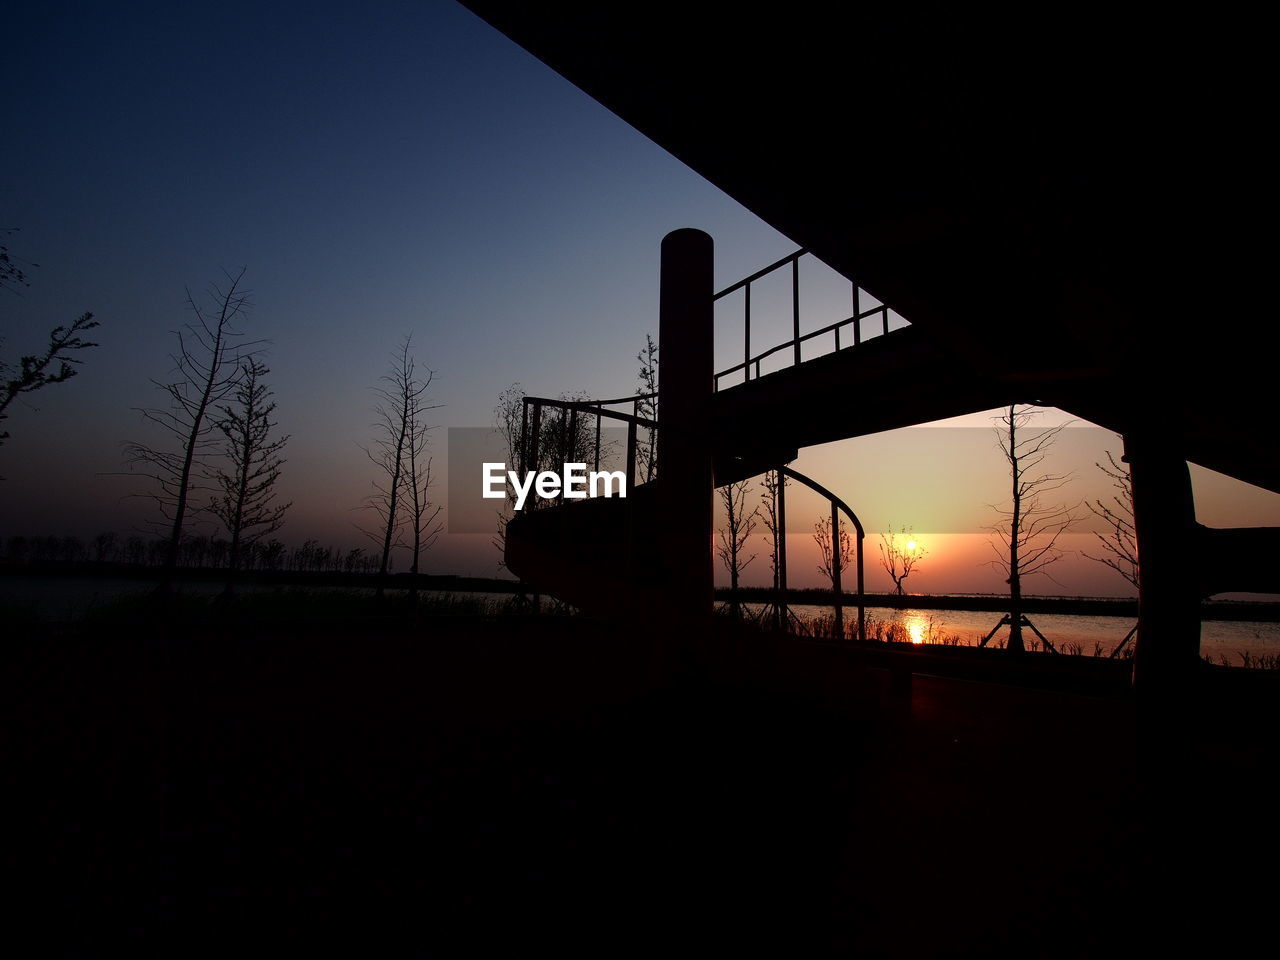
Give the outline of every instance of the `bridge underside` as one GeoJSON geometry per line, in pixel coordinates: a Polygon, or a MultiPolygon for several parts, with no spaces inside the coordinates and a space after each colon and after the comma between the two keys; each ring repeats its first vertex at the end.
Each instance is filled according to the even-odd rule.
{"type": "Polygon", "coordinates": [[[727,391],[710,401],[709,445],[721,480],[754,473],[803,446],[1017,402],[1056,406],[1122,434],[1131,472],[1141,571],[1138,688],[1166,691],[1168,717],[1199,664],[1198,597],[1208,589],[1243,588],[1205,544],[1222,536],[1197,524],[1187,460],[1280,493],[1280,451],[1271,439],[1277,408],[1273,378],[1271,268],[1254,224],[1270,225],[1275,205],[1267,139],[1263,30],[1247,36],[1231,18],[1127,18],[1113,9],[1044,10],[1045,23],[995,8],[862,5],[837,24],[827,4],[799,0],[774,16],[746,16],[674,2],[540,5],[508,0],[465,0],[479,15],[786,236],[909,320],[912,330],[727,391]],[[910,366],[917,392],[905,398],[901,379],[910,366]]]}
{"type": "Polygon", "coordinates": [[[1280,456],[1267,437],[1277,408],[1272,387],[1270,267],[1246,222],[1272,223],[1273,191],[1260,118],[1268,114],[1254,42],[1229,23],[1206,18],[1153,20],[1078,7],[1046,24],[961,4],[920,10],[909,5],[859,5],[848,29],[832,21],[829,5],[800,0],[775,17],[738,16],[671,2],[545,5],[499,0],[465,0],[468,7],[787,236],[906,317],[973,379],[1023,384],[1019,399],[1049,403],[1119,432],[1155,427],[1171,450],[1204,466],[1280,492],[1280,456]]]}
{"type": "Polygon", "coordinates": [[[977,380],[925,332],[909,327],[718,392],[712,400],[717,484],[722,484],[750,477],[795,458],[798,448],[856,437],[985,410],[1021,400],[1018,385],[999,380],[977,380]]]}

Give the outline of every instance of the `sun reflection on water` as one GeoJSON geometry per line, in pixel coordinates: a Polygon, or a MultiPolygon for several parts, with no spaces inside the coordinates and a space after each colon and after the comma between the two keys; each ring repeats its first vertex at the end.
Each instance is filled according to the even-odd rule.
{"type": "Polygon", "coordinates": [[[921,613],[914,611],[904,611],[902,618],[903,625],[910,642],[914,644],[925,644],[929,638],[930,628],[929,620],[921,613]]]}

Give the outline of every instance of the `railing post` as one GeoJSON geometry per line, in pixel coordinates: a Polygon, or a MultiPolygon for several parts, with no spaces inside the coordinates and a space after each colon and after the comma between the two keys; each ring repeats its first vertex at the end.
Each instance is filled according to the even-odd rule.
{"type": "Polygon", "coordinates": [[[779,587],[777,600],[775,605],[779,629],[785,631],[789,623],[789,615],[787,599],[787,569],[785,496],[786,476],[779,470],[776,475],[778,484],[777,507],[777,525],[778,583],[779,587]]]}
{"type": "Polygon", "coordinates": [[[794,362],[798,366],[802,363],[802,353],[800,339],[799,283],[799,256],[792,260],[793,314],[794,362]]]}
{"type": "Polygon", "coordinates": [[[835,631],[836,639],[843,641],[844,637],[841,574],[841,544],[838,509],[834,500],[831,504],[832,565],[832,573],[835,608],[835,631]]]}
{"type": "Polygon", "coordinates": [[[529,403],[526,397],[522,402],[522,418],[518,449],[519,462],[517,468],[520,472],[521,479],[523,478],[527,469],[528,455],[528,423],[529,403]]]}
{"type": "Polygon", "coordinates": [[[569,462],[572,457],[575,463],[579,452],[576,448],[577,438],[577,432],[578,412],[575,407],[569,412],[568,427],[568,433],[566,439],[566,450],[564,462],[569,462]]]}
{"type": "Polygon", "coordinates": [[[599,471],[600,463],[602,421],[601,410],[601,406],[597,403],[596,414],[596,425],[594,445],[594,465],[593,470],[599,471]]]}
{"type": "Polygon", "coordinates": [[[633,421],[628,422],[627,437],[626,464],[626,480],[628,489],[633,489],[637,456],[637,424],[633,421]]]}
{"type": "Polygon", "coordinates": [[[557,422],[559,437],[558,436],[559,456],[562,463],[568,459],[568,419],[569,413],[564,407],[560,407],[557,422]]]}
{"type": "Polygon", "coordinates": [[[864,574],[864,533],[859,527],[856,531],[856,569],[858,600],[858,630],[857,639],[864,642],[866,638],[865,625],[864,574]]]}
{"type": "Polygon", "coordinates": [[[665,582],[666,614],[685,624],[711,616],[713,605],[711,403],[714,378],[713,245],[710,235],[692,228],[670,232],[662,241],[659,336],[661,364],[658,403],[658,461],[662,466],[657,492],[656,532],[665,582]]]}
{"type": "MultiPolygon", "coordinates": [[[[539,465],[541,424],[541,412],[542,406],[540,402],[535,402],[532,420],[529,447],[529,456],[525,471],[526,475],[529,470],[537,470],[539,465]]],[[[525,510],[529,509],[534,502],[533,498],[527,498],[525,510]]]]}
{"type": "Polygon", "coordinates": [[[852,294],[854,325],[854,346],[859,345],[861,341],[860,326],[860,302],[859,289],[856,281],[852,281],[852,294]]]}

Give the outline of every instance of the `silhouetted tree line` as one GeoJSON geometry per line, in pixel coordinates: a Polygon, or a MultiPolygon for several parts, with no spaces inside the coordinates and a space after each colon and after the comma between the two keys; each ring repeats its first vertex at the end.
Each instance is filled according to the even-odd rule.
{"type": "MultiPolygon", "coordinates": [[[[3,559],[10,565],[40,566],[94,563],[163,569],[169,561],[170,540],[166,537],[119,536],[113,532],[102,532],[87,542],[78,537],[38,536],[12,536],[3,542],[3,559]]],[[[362,547],[346,549],[322,545],[314,538],[291,548],[275,538],[243,545],[238,568],[246,571],[363,574],[378,573],[381,558],[362,547]]],[[[179,568],[224,570],[230,564],[231,542],[221,536],[187,535],[182,540],[177,555],[179,568]]]]}

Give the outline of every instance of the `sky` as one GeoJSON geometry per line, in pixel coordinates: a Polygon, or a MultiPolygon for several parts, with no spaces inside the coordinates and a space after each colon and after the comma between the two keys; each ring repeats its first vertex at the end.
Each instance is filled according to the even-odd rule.
{"type": "MultiPolygon", "coordinates": [[[[659,244],[670,229],[698,226],[716,239],[716,286],[725,285],[795,250],[791,242],[452,0],[418,3],[24,5],[10,13],[0,61],[7,109],[0,219],[11,254],[35,265],[20,296],[0,292],[0,357],[10,363],[42,347],[50,329],[90,310],[101,323],[77,377],[11,408],[0,464],[0,537],[53,533],[87,538],[104,529],[130,534],[152,515],[138,478],[124,475],[123,444],[158,439],[137,411],[163,403],[153,381],[167,381],[188,294],[200,301],[210,283],[242,269],[253,300],[245,335],[266,340],[280,431],[290,436],[279,494],[293,503],[281,539],[356,546],[372,475],[360,445],[370,442],[376,386],[400,340],[410,334],[418,364],[434,371],[435,453],[443,460],[447,428],[489,426],[499,393],[517,381],[531,394],[625,395],[636,389],[636,354],[657,323],[659,244]]],[[[988,417],[978,415],[925,435],[850,441],[804,452],[797,465],[848,500],[872,532],[911,524],[933,553],[909,586],[926,592],[1000,590],[1000,577],[984,566],[989,505],[1003,494],[988,417]],[[955,515],[940,518],[924,504],[963,504],[955,515]]],[[[1280,522],[1277,498],[1196,469],[1202,521],[1218,524],[1280,522]]],[[[443,537],[424,567],[431,572],[494,575],[498,557],[485,535],[443,537]]],[[[817,328],[846,309],[849,285],[819,264],[805,265],[805,327],[817,328]]],[[[1037,592],[1124,593],[1124,584],[1096,564],[1068,557],[1061,585],[1045,582],[1037,592]]],[[[1083,480],[1073,502],[1106,490],[1090,459],[1108,438],[1093,429],[1089,449],[1069,465],[1083,480]]],[[[817,585],[808,533],[795,531],[797,585],[817,585]]],[[[717,315],[718,358],[733,355],[733,318],[728,304],[717,315]]],[[[768,575],[762,547],[752,575],[768,575]]]]}

